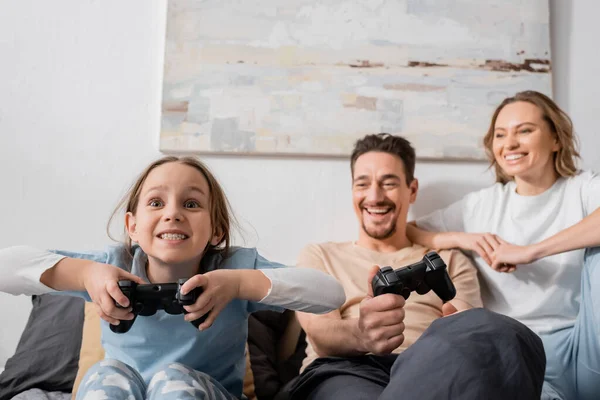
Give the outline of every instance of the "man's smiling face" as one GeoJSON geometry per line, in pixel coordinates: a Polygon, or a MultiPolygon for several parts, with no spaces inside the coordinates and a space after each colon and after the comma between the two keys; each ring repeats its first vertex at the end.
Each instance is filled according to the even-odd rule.
{"type": "Polygon", "coordinates": [[[390,238],[400,230],[404,236],[408,209],[415,200],[417,191],[417,183],[415,179],[407,185],[404,164],[400,158],[385,152],[372,151],[359,156],[354,165],[352,188],[354,209],[361,226],[361,234],[365,234],[372,239],[382,240],[390,238]]]}

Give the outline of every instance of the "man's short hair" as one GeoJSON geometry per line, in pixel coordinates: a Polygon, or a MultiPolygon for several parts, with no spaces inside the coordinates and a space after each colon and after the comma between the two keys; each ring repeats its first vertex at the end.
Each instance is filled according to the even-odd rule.
{"type": "Polygon", "coordinates": [[[407,185],[411,183],[414,179],[415,159],[415,151],[409,141],[402,137],[393,135],[386,133],[381,133],[377,134],[371,134],[364,137],[356,142],[351,157],[351,172],[354,173],[354,166],[358,158],[362,155],[369,152],[384,152],[398,157],[403,163],[405,172],[407,185]]]}

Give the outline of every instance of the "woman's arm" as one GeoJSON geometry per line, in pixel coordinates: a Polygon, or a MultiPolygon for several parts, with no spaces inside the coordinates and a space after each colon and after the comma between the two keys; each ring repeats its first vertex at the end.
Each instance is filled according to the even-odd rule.
{"type": "Polygon", "coordinates": [[[500,270],[503,264],[528,264],[542,258],[569,251],[590,247],[600,246],[600,207],[577,223],[540,242],[531,245],[523,246],[519,246],[504,242],[497,247],[492,256],[492,267],[500,270]]]}
{"type": "Polygon", "coordinates": [[[458,232],[432,232],[422,229],[417,226],[415,221],[412,221],[407,224],[406,232],[409,239],[412,242],[428,248],[441,250],[446,249],[459,248],[460,241],[457,240],[458,232]]]}
{"type": "MultiPolygon", "coordinates": [[[[429,232],[418,227],[414,221],[407,224],[407,237],[413,242],[428,248],[441,250],[454,249],[458,249],[476,252],[488,265],[493,266],[493,258],[494,252],[504,241],[499,236],[489,233],[442,232],[429,232]]],[[[504,267],[512,271],[515,268],[511,265],[504,267]]]]}

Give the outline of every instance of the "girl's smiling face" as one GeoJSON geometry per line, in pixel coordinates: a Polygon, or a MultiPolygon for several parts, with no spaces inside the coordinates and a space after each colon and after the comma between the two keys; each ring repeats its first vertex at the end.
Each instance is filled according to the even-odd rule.
{"type": "Polygon", "coordinates": [[[141,188],[135,213],[127,212],[125,222],[127,231],[132,241],[137,242],[148,257],[151,264],[188,267],[192,270],[197,270],[208,243],[217,244],[221,238],[214,234],[210,211],[211,196],[207,181],[200,171],[193,167],[179,162],[168,162],[153,169],[147,176],[141,188]]]}

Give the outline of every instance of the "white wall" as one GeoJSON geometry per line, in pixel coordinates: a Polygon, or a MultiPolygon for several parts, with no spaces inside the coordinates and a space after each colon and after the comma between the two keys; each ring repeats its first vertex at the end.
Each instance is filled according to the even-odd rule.
{"type": "MultiPolygon", "coordinates": [[[[113,207],[135,175],[149,161],[161,155],[157,150],[166,1],[64,0],[57,2],[0,0],[0,227],[0,248],[18,244],[29,244],[44,248],[83,249],[100,248],[109,243],[104,228],[113,207]]],[[[356,226],[351,207],[348,162],[344,160],[267,158],[209,156],[204,157],[224,185],[234,209],[245,228],[245,245],[258,247],[266,257],[292,264],[300,248],[308,242],[332,240],[351,240],[355,238],[356,226]]],[[[551,1],[555,97],[572,115],[581,139],[585,164],[600,171],[600,140],[594,136],[599,107],[600,82],[594,69],[600,61],[596,47],[600,29],[595,19],[600,11],[600,5],[595,0],[565,1],[551,1]]],[[[421,215],[460,197],[468,191],[488,184],[491,180],[483,163],[419,162],[417,168],[422,190],[412,214],[421,215]]],[[[30,310],[30,298],[0,294],[0,367],[14,351],[30,310]]]]}

